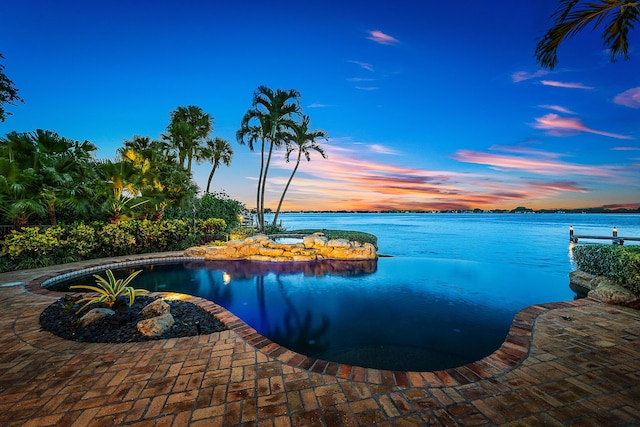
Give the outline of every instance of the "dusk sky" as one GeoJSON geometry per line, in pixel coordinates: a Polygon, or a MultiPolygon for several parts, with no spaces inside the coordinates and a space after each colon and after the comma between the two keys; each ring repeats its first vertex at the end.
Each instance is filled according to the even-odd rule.
{"type": "MultiPolygon", "coordinates": [[[[329,159],[314,155],[309,163],[303,161],[284,202],[283,210],[471,209],[556,208],[640,206],[640,28],[630,34],[630,60],[611,63],[600,37],[602,30],[587,30],[564,43],[559,51],[559,66],[552,72],[540,69],[534,58],[536,44],[550,26],[558,0],[436,1],[123,1],[8,0],[1,3],[0,50],[6,75],[13,80],[25,102],[6,109],[13,114],[0,124],[0,135],[46,129],[75,140],[88,140],[99,146],[98,158],[113,158],[123,141],[137,135],[159,139],[169,122],[169,113],[178,106],[197,105],[215,118],[213,135],[229,140],[235,152],[231,166],[218,169],[211,186],[253,207],[260,155],[237,143],[234,136],[258,86],[299,90],[303,112],[311,117],[311,129],[324,129],[331,138],[323,144],[329,159]]],[[[278,152],[269,174],[267,206],[274,208],[294,164],[284,162],[284,152],[278,152]]],[[[207,162],[195,167],[194,180],[204,190],[211,165],[207,162]]]]}

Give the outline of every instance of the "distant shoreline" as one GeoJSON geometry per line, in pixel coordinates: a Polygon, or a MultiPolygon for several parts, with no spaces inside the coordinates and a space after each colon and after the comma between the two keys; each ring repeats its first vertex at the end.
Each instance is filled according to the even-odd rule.
{"type": "MultiPolygon", "coordinates": [[[[474,214],[640,214],[640,208],[636,209],[619,209],[613,210],[596,208],[584,209],[546,209],[536,210],[525,208],[526,209],[502,210],[295,210],[281,211],[280,214],[291,213],[295,214],[318,213],[327,214],[332,213],[355,214],[375,213],[378,214],[474,214]]],[[[269,215],[273,212],[265,212],[269,215]]]]}

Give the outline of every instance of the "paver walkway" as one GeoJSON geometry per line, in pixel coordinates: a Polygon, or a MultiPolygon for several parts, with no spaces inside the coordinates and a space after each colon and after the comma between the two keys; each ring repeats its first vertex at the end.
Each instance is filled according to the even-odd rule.
{"type": "Polygon", "coordinates": [[[59,294],[33,291],[30,280],[63,267],[0,274],[0,424],[4,426],[184,426],[188,425],[331,426],[382,425],[405,426],[466,426],[489,425],[530,426],[640,426],[640,311],[604,305],[590,299],[530,307],[517,315],[505,344],[491,356],[473,364],[447,371],[416,373],[380,371],[317,361],[295,354],[259,336],[230,313],[202,299],[192,299],[218,315],[231,327],[228,331],[203,336],[128,344],[91,344],[71,342],[40,330],[37,317],[59,294]]]}

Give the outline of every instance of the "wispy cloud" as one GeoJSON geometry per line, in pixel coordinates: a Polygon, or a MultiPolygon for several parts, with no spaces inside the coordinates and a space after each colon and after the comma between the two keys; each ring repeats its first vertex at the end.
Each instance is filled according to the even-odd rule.
{"type": "Polygon", "coordinates": [[[369,147],[373,152],[381,154],[392,155],[397,155],[400,153],[399,152],[387,146],[386,146],[379,144],[371,144],[369,147]]]}
{"type": "Polygon", "coordinates": [[[307,108],[325,108],[330,106],[331,105],[319,103],[312,103],[307,106],[307,108]]]}
{"type": "Polygon", "coordinates": [[[374,91],[379,89],[378,87],[372,86],[356,86],[355,88],[359,90],[368,91],[374,91]]]}
{"type": "Polygon", "coordinates": [[[400,42],[399,40],[378,30],[373,31],[368,31],[369,35],[368,39],[380,44],[388,45],[392,45],[400,42]]]}
{"type": "Polygon", "coordinates": [[[358,61],[352,60],[350,60],[347,62],[355,64],[364,69],[371,72],[374,72],[374,68],[373,65],[365,62],[358,61]]]}
{"type": "Polygon", "coordinates": [[[548,74],[549,72],[545,70],[539,70],[533,73],[525,71],[520,71],[513,73],[511,77],[512,77],[513,82],[517,83],[528,80],[543,76],[544,75],[548,74]]]}
{"type": "Polygon", "coordinates": [[[353,82],[366,82],[377,81],[377,79],[373,78],[363,78],[355,77],[353,78],[349,78],[346,80],[353,82]]]}
{"type": "Polygon", "coordinates": [[[589,90],[594,89],[593,87],[587,86],[580,83],[560,82],[558,81],[546,80],[541,80],[541,84],[548,86],[564,88],[578,89],[582,89],[589,90]]]}
{"type": "Polygon", "coordinates": [[[537,158],[521,156],[515,156],[481,152],[470,150],[457,150],[453,157],[456,160],[463,162],[481,164],[493,167],[499,169],[510,169],[519,170],[542,175],[584,175],[611,176],[611,167],[599,166],[573,164],[557,160],[552,160],[543,157],[537,158]]]}
{"type": "Polygon", "coordinates": [[[640,147],[618,146],[620,147],[614,147],[610,148],[610,150],[617,151],[640,151],[640,147]]]}
{"type": "Polygon", "coordinates": [[[499,151],[505,153],[510,153],[531,155],[539,157],[550,158],[558,158],[562,157],[562,154],[558,153],[539,150],[524,146],[512,146],[494,145],[489,148],[492,151],[499,151]]]}
{"type": "Polygon", "coordinates": [[[572,135],[578,132],[585,132],[618,139],[632,139],[632,137],[608,132],[601,131],[589,128],[582,124],[580,120],[576,118],[563,118],[555,114],[549,114],[535,119],[536,123],[532,125],[534,128],[546,130],[551,136],[567,136],[572,135]]]}
{"type": "Polygon", "coordinates": [[[569,114],[577,114],[574,112],[564,107],[556,105],[540,105],[541,108],[549,109],[555,111],[562,113],[569,114]]]}
{"type": "MultiPolygon", "coordinates": [[[[316,209],[337,210],[346,208],[357,210],[412,209],[461,209],[503,207],[511,207],[533,200],[556,197],[567,192],[582,193],[589,191],[584,185],[564,179],[558,179],[553,175],[565,177],[568,169],[584,175],[594,175],[594,166],[582,166],[551,160],[554,155],[536,151],[541,158],[526,165],[514,165],[515,156],[497,156],[480,158],[479,153],[469,151],[456,153],[460,159],[480,161],[484,164],[500,165],[494,169],[510,169],[520,172],[531,169],[546,171],[550,180],[514,179],[511,173],[489,171],[479,174],[417,168],[390,163],[387,158],[383,161],[371,160],[366,157],[384,154],[387,150],[383,144],[356,143],[343,140],[332,140],[327,146],[328,160],[317,159],[301,167],[288,193],[284,209],[316,209]]],[[[275,198],[286,184],[288,175],[275,175],[270,180],[270,194],[275,198]]],[[[275,167],[290,170],[292,165],[281,161],[276,162],[275,167]]],[[[595,166],[603,176],[609,173],[608,169],[595,166]]]]}
{"type": "Polygon", "coordinates": [[[628,107],[633,108],[640,108],[640,87],[635,87],[619,94],[614,97],[614,103],[628,107]]]}

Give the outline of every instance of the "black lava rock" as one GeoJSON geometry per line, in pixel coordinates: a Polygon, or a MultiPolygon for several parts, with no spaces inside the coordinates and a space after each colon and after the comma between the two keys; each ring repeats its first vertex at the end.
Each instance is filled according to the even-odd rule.
{"type": "Polygon", "coordinates": [[[176,322],[169,331],[159,337],[148,337],[140,333],[136,326],[137,322],[144,319],[141,313],[142,308],[152,302],[154,298],[144,296],[136,298],[133,305],[125,311],[119,310],[115,315],[101,319],[83,328],[79,327],[79,319],[92,308],[107,307],[101,303],[93,304],[76,315],[79,305],[75,303],[79,298],[65,296],[52,304],[44,310],[40,316],[41,328],[63,338],[80,342],[107,343],[114,343],[137,342],[208,334],[225,330],[226,326],[212,315],[193,303],[177,300],[165,300],[170,307],[170,311],[176,322]]]}

